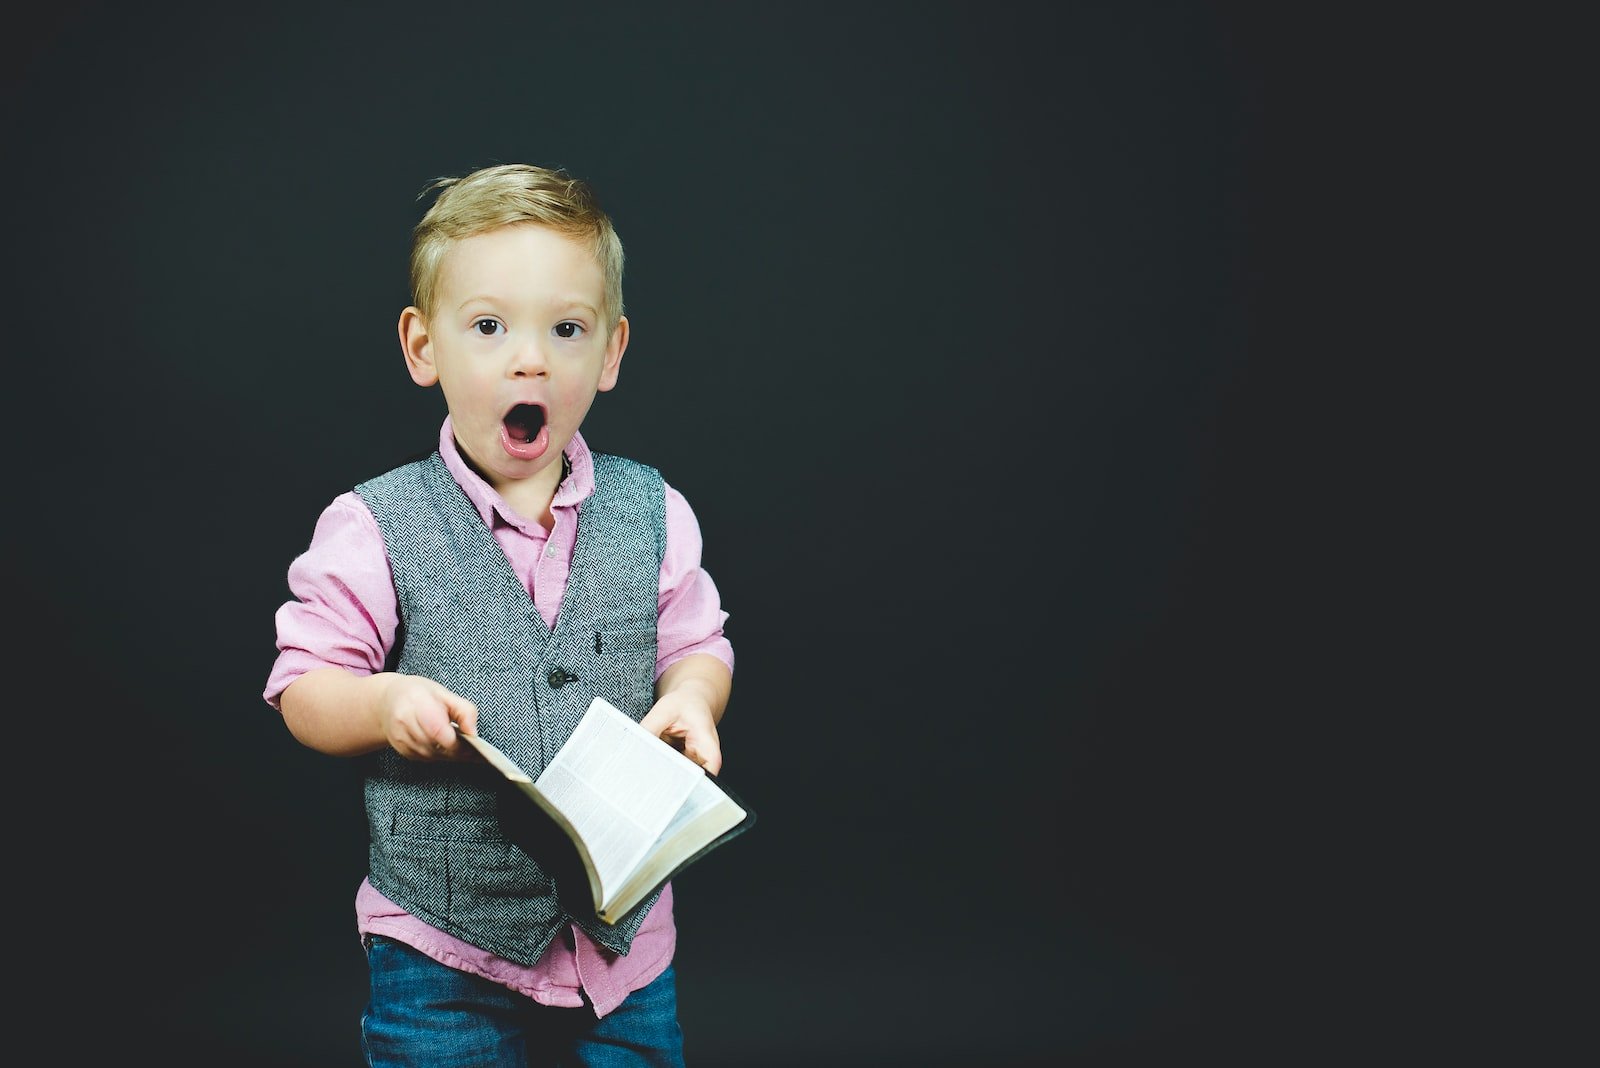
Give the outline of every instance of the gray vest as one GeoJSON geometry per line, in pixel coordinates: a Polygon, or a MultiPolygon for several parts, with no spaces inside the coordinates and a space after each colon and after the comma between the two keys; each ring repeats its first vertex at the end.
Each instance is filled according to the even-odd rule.
{"type": "MultiPolygon", "coordinates": [[[[376,520],[385,542],[398,600],[400,627],[390,669],[428,677],[476,703],[479,732],[536,779],[596,695],[641,720],[653,702],[659,574],[665,543],[664,487],[658,470],[626,459],[595,453],[595,493],[581,505],[571,573],[552,633],[489,530],[437,453],[355,486],[376,520]]],[[[501,805],[532,806],[530,799],[507,790],[501,776],[482,763],[408,761],[387,748],[369,757],[365,787],[372,884],[409,913],[478,947],[523,964],[535,963],[559,931],[574,920],[602,946],[624,954],[658,891],[617,924],[607,925],[588,912],[563,910],[552,873],[505,834],[512,819],[526,820],[528,809],[502,811],[501,805]]],[[[569,899],[590,897],[585,886],[563,888],[569,899]]]]}

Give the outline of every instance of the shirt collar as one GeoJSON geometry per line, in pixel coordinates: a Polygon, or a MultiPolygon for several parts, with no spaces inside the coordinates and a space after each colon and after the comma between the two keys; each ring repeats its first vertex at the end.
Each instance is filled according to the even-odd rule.
{"type": "MultiPolygon", "coordinates": [[[[455,444],[451,420],[447,414],[441,428],[439,442],[439,452],[448,469],[486,525],[493,528],[495,512],[507,523],[522,528],[535,521],[514,511],[489,484],[468,465],[455,444]]],[[[594,480],[592,454],[581,434],[575,432],[564,453],[571,470],[557,488],[551,503],[552,509],[577,506],[593,492],[594,480]]]]}

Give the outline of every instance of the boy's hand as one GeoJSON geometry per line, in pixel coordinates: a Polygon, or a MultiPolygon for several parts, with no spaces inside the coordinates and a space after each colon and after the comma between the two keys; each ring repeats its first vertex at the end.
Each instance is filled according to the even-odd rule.
{"type": "Polygon", "coordinates": [[[394,673],[383,676],[383,688],[376,703],[379,719],[387,744],[402,757],[416,761],[481,759],[472,747],[459,740],[456,725],[465,733],[475,733],[477,710],[473,703],[426,677],[394,673]]]}
{"type": "Polygon", "coordinates": [[[706,697],[697,688],[683,687],[664,694],[659,698],[641,721],[641,725],[714,775],[720,771],[722,761],[715,716],[706,697]]]}

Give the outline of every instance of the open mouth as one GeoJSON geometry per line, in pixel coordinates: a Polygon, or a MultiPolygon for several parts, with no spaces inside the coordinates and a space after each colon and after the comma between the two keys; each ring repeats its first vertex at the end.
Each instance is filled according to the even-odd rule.
{"type": "Polygon", "coordinates": [[[518,404],[509,411],[503,421],[507,435],[511,440],[520,444],[528,444],[536,438],[545,423],[545,412],[540,406],[532,404],[518,404]]]}

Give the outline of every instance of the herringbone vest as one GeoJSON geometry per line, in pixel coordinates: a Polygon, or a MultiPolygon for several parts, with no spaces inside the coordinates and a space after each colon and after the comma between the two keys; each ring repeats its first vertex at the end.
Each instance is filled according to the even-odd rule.
{"type": "MultiPolygon", "coordinates": [[[[641,719],[652,705],[659,575],[665,543],[664,490],[658,470],[623,458],[594,453],[594,494],[581,504],[571,572],[552,633],[490,531],[437,453],[357,485],[385,540],[398,601],[400,624],[392,670],[428,677],[476,703],[479,732],[536,779],[550,756],[567,739],[594,695],[641,719]]],[[[370,838],[370,879],[375,887],[413,915],[470,943],[522,964],[535,963],[558,932],[575,919],[600,945],[624,954],[658,891],[615,926],[559,904],[553,875],[506,835],[503,819],[528,815],[501,807],[533,803],[505,789],[499,775],[482,763],[408,761],[387,748],[371,756],[364,788],[370,838]]],[[[565,889],[587,899],[587,886],[565,889]]]]}

